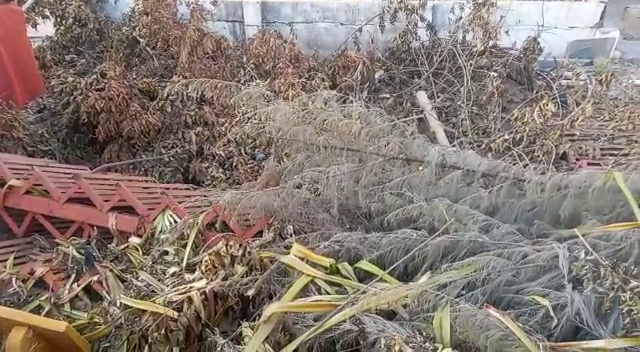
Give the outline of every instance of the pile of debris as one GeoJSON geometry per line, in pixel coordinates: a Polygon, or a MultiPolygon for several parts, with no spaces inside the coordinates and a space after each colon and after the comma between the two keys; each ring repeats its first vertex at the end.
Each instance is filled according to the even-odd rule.
{"type": "Polygon", "coordinates": [[[632,129],[637,95],[628,94],[602,100],[611,82],[607,69],[588,76],[575,67],[558,67],[551,73],[536,69],[541,46],[532,38],[518,51],[497,47],[498,28],[488,19],[496,4],[490,1],[473,2],[470,15],[458,17],[452,36],[443,38],[434,33],[418,44],[418,28],[429,24],[419,16],[420,5],[405,2],[389,7],[382,18],[404,18],[408,25],[385,55],[339,51],[324,60],[302,54],[294,41],[272,31],[262,31],[245,46],[229,41],[205,29],[206,10],[194,6],[187,24],[175,19],[176,2],[139,0],[122,22],[115,23],[94,14],[82,0],[42,1],[33,6],[37,14],[45,9],[56,21],[56,35],[37,49],[49,88],[49,94],[24,115],[0,113],[3,150],[93,166],[135,160],[115,165],[114,171],[151,176],[164,182],[189,183],[226,190],[206,200],[235,213],[275,219],[258,239],[246,242],[229,239],[209,247],[199,234],[208,230],[198,222],[200,213],[179,221],[170,210],[159,215],[151,232],[120,245],[101,238],[58,240],[48,250],[79,279],[93,267],[100,269],[92,281],[73,281],[55,294],[38,289],[38,276],[23,276],[9,264],[0,278],[7,287],[0,296],[4,304],[70,321],[86,338],[105,349],[134,351],[178,349],[235,351],[310,350],[540,350],[594,346],[623,348],[640,345],[640,272],[638,267],[640,211],[632,195],[640,193],[640,179],[596,170],[564,175],[549,169],[574,167],[583,151],[575,151],[576,131],[615,122],[614,135],[632,129]],[[96,295],[95,281],[105,290],[96,295]]]}
{"type": "Polygon", "coordinates": [[[467,17],[461,8],[453,16],[451,35],[442,38],[433,29],[426,38],[420,38],[418,28],[432,28],[420,14],[423,4],[402,2],[388,7],[381,16],[380,29],[384,32],[386,23],[401,19],[407,24],[390,49],[383,53],[348,52],[337,47],[334,54],[323,59],[303,54],[293,40],[271,30],[262,30],[245,45],[232,42],[206,29],[207,9],[193,5],[188,23],[176,19],[177,3],[158,0],[139,0],[120,23],[101,17],[81,0],[39,1],[32,9],[34,18],[47,14],[54,19],[57,34],[38,47],[38,56],[47,80],[48,95],[23,118],[21,126],[10,126],[12,141],[28,141],[5,146],[4,150],[92,166],[129,160],[137,160],[113,170],[152,176],[164,182],[181,182],[220,188],[234,187],[256,179],[262,170],[261,162],[270,152],[270,143],[259,134],[243,135],[237,129],[247,123],[229,102],[246,85],[257,85],[287,100],[328,88],[345,95],[345,100],[364,101],[404,121],[417,122],[420,131],[435,138],[414,92],[424,91],[434,119],[443,125],[443,133],[452,145],[523,166],[540,165],[563,170],[580,166],[583,159],[602,159],[601,154],[613,157],[603,161],[608,166],[634,154],[635,129],[632,122],[637,114],[638,95],[630,91],[605,100],[611,84],[611,72],[605,68],[587,76],[577,67],[560,65],[550,72],[537,70],[537,60],[542,48],[534,37],[527,41],[519,51],[498,47],[500,27],[489,19],[497,4],[490,0],[474,2],[467,17]],[[598,135],[598,140],[587,143],[584,136],[598,135]]]}
{"type": "Polygon", "coordinates": [[[278,350],[291,351],[301,346],[314,350],[435,350],[451,347],[461,351],[578,348],[596,344],[624,347],[640,345],[637,316],[640,303],[637,222],[630,222],[637,207],[631,194],[640,193],[640,179],[591,171],[574,174],[542,174],[433,144],[415,129],[397,122],[395,118],[363,104],[343,103],[341,94],[327,91],[304,95],[289,103],[256,88],[242,91],[233,101],[241,114],[263,123],[244,127],[261,130],[274,141],[273,154],[260,178],[239,190],[227,191],[209,199],[233,212],[273,216],[277,220],[263,231],[261,238],[245,243],[229,240],[208,248],[200,238],[196,217],[178,222],[169,210],[157,218],[153,232],[120,245],[99,239],[58,241],[54,253],[80,277],[91,264],[101,269],[95,278],[105,287],[105,298],[91,297],[91,284],[72,283],[55,294],[35,290],[34,278],[4,274],[14,285],[3,293],[3,300],[24,309],[70,321],[88,339],[112,350],[136,350],[176,348],[240,351],[278,350]],[[87,252],[96,259],[87,265],[87,252]]]}

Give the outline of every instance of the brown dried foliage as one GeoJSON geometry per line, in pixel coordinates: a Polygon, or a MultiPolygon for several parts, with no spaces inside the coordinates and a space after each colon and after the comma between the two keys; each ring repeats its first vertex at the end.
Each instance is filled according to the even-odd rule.
{"type": "MultiPolygon", "coordinates": [[[[582,85],[564,86],[558,83],[568,69],[559,68],[551,74],[542,75],[537,70],[537,59],[542,50],[536,38],[528,39],[520,50],[501,48],[497,44],[501,34],[500,24],[493,21],[496,4],[490,0],[474,2],[468,16],[454,15],[448,33],[437,33],[423,14],[426,4],[403,1],[391,4],[378,17],[381,32],[390,24],[401,21],[407,25],[386,53],[356,52],[339,49],[325,60],[303,54],[294,40],[274,30],[262,30],[243,45],[211,32],[207,27],[208,9],[191,3],[189,21],[179,21],[175,15],[178,8],[176,0],[138,0],[122,22],[115,23],[94,14],[84,0],[66,0],[61,2],[44,2],[34,9],[34,17],[45,7],[59,26],[55,37],[39,48],[38,52],[50,92],[44,101],[40,125],[53,126],[56,147],[40,154],[67,160],[83,159],[92,165],[149,156],[178,155],[167,160],[144,162],[115,171],[149,174],[167,182],[186,182],[219,187],[233,186],[255,179],[262,167],[250,157],[256,152],[269,152],[269,146],[260,135],[247,135],[237,127],[250,121],[240,117],[230,99],[233,95],[232,85],[219,82],[261,86],[287,101],[323,89],[337,90],[348,99],[364,100],[403,120],[414,121],[424,133],[430,134],[414,97],[417,90],[426,91],[451,141],[458,147],[473,149],[486,156],[504,159],[523,165],[538,164],[559,166],[559,159],[578,153],[572,148],[573,133],[586,116],[609,109],[582,85]],[[565,96],[566,104],[559,103],[561,94],[565,96]],[[427,28],[426,38],[420,28],[427,28]]],[[[593,87],[607,85],[611,76],[601,75],[593,87]]]]}
{"type": "Polygon", "coordinates": [[[191,5],[189,21],[183,23],[176,18],[177,1],[147,0],[136,1],[132,9],[119,24],[95,15],[88,3],[82,0],[66,0],[62,2],[42,4],[56,21],[56,36],[38,48],[38,57],[47,80],[48,94],[39,107],[47,113],[40,117],[38,123],[52,128],[55,147],[41,150],[35,154],[71,162],[81,159],[93,165],[159,155],[173,155],[171,159],[138,163],[114,170],[123,172],[152,175],[166,182],[187,182],[205,186],[228,187],[254,180],[261,171],[260,164],[251,158],[255,152],[268,153],[268,146],[259,141],[261,136],[248,136],[235,127],[245,121],[239,118],[232,103],[233,86],[221,82],[244,84],[261,81],[266,83],[266,88],[285,99],[292,99],[321,87],[334,87],[348,93],[359,91],[352,82],[362,76],[367,59],[358,54],[344,53],[336,56],[337,66],[328,61],[321,66],[317,59],[303,54],[293,40],[271,30],[260,31],[245,47],[209,31],[206,22],[210,12],[200,5],[191,5]],[[62,14],[64,8],[71,9],[67,21],[62,14]],[[75,43],[88,43],[79,48],[75,43]],[[92,29],[85,33],[80,28],[92,29]]]}

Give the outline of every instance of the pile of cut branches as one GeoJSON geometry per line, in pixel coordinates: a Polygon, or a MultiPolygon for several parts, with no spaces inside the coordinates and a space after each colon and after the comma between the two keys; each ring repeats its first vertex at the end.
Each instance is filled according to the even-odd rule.
{"type": "MultiPolygon", "coordinates": [[[[344,95],[328,91],[300,96],[289,103],[261,88],[241,90],[233,102],[240,116],[254,122],[244,132],[262,131],[273,143],[272,156],[259,180],[203,201],[225,205],[230,212],[273,216],[276,220],[259,238],[246,243],[226,241],[207,248],[201,239],[197,214],[179,223],[169,211],[158,217],[153,231],[124,245],[104,244],[97,237],[92,244],[58,240],[58,249],[82,274],[82,252],[93,248],[110,300],[90,299],[90,305],[79,308],[76,285],[58,295],[28,295],[12,305],[71,321],[89,339],[105,347],[132,351],[174,348],[240,351],[278,350],[292,351],[297,347],[312,350],[434,350],[450,348],[458,351],[576,349],[598,346],[627,348],[640,345],[638,322],[640,300],[638,259],[640,212],[633,195],[640,193],[640,179],[617,173],[585,172],[573,174],[544,174],[432,144],[413,127],[364,104],[344,103],[344,95]]],[[[7,274],[1,277],[13,283],[8,295],[22,294],[32,280],[7,274]]]]}
{"type": "MultiPolygon", "coordinates": [[[[447,34],[437,33],[423,14],[425,3],[391,3],[379,17],[381,32],[390,24],[403,22],[405,27],[387,51],[351,52],[341,48],[325,59],[303,54],[293,40],[271,30],[262,30],[245,45],[231,41],[206,29],[210,11],[193,4],[187,22],[176,19],[177,2],[161,0],[138,0],[119,23],[102,16],[84,0],[40,1],[29,10],[33,20],[53,18],[57,34],[38,47],[38,56],[47,81],[48,95],[22,118],[30,134],[26,144],[2,149],[71,162],[94,165],[130,160],[138,161],[113,170],[148,175],[166,182],[180,182],[224,188],[255,180],[261,171],[263,161],[270,151],[270,143],[259,134],[237,134],[248,121],[237,115],[231,99],[244,86],[259,86],[288,101],[325,88],[345,94],[345,100],[365,101],[404,121],[417,121],[419,131],[431,137],[430,126],[415,95],[417,91],[424,91],[436,120],[443,125],[443,133],[453,146],[477,151],[481,155],[524,165],[558,166],[560,159],[575,159],[572,143],[583,144],[583,138],[573,138],[587,117],[605,124],[638,100],[620,99],[615,108],[601,99],[609,80],[603,79],[586,84],[574,67],[559,67],[550,74],[537,71],[537,59],[542,50],[536,38],[530,38],[519,51],[499,47],[500,24],[490,21],[497,5],[490,0],[474,2],[469,9],[455,8],[447,34]],[[429,28],[426,38],[419,36],[420,28],[429,28]],[[574,81],[561,82],[570,73],[574,81]]],[[[618,127],[608,140],[625,131],[618,127]]]]}
{"type": "Polygon", "coordinates": [[[455,15],[450,36],[431,31],[426,39],[418,37],[418,27],[432,28],[420,15],[423,4],[400,2],[381,14],[381,27],[402,17],[407,26],[387,52],[363,54],[340,50],[324,60],[302,54],[295,42],[273,31],[262,31],[243,46],[206,30],[207,10],[194,6],[186,23],[175,19],[176,1],[139,0],[120,23],[96,15],[83,0],[42,1],[32,10],[56,19],[57,34],[37,49],[49,89],[48,95],[25,114],[0,115],[7,139],[2,149],[92,165],[134,159],[139,161],[115,170],[150,175],[166,182],[184,182],[220,188],[241,185],[205,201],[226,206],[230,212],[272,217],[276,220],[258,239],[242,244],[227,240],[208,248],[200,237],[199,214],[180,222],[168,211],[159,216],[152,232],[120,246],[100,239],[57,241],[53,252],[79,277],[90,268],[84,259],[91,251],[107,296],[91,297],[91,288],[73,281],[58,294],[38,291],[35,278],[21,277],[9,268],[0,277],[7,288],[1,298],[8,305],[70,321],[87,339],[105,348],[132,351],[179,349],[235,351],[308,350],[538,350],[566,348],[638,346],[640,297],[638,260],[640,211],[633,196],[640,193],[640,179],[618,173],[584,172],[573,174],[545,173],[567,149],[565,137],[585,125],[587,111],[606,123],[626,104],[607,108],[596,98],[610,82],[605,74],[585,85],[582,72],[560,67],[552,74],[541,74],[535,67],[540,45],[532,38],[519,51],[497,47],[499,28],[489,20],[496,5],[489,1],[474,2],[469,16],[455,15]],[[607,111],[606,118],[593,112],[607,111]]]}

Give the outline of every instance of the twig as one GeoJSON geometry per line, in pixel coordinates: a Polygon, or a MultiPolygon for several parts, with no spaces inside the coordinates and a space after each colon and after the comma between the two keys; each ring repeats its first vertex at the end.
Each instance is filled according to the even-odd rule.
{"type": "Polygon", "coordinates": [[[440,123],[434,110],[431,102],[424,91],[416,91],[416,97],[418,101],[419,106],[421,107],[428,122],[431,130],[436,137],[437,142],[441,145],[446,146],[450,146],[448,139],[444,131],[442,124],[440,123]]]}
{"type": "Polygon", "coordinates": [[[368,25],[377,18],[382,15],[383,15],[383,13],[379,13],[374,16],[361,25],[356,29],[339,45],[325,58],[325,60],[332,56],[337,52],[357,33],[361,31],[364,27],[368,25]]]}
{"type": "Polygon", "coordinates": [[[33,5],[34,4],[36,0],[28,0],[22,7],[22,11],[25,12],[29,9],[29,7],[33,5]]]}
{"type": "Polygon", "coordinates": [[[96,173],[110,168],[127,165],[139,162],[151,161],[160,159],[169,158],[183,154],[189,151],[187,150],[182,150],[168,155],[164,155],[151,157],[146,157],[129,160],[121,161],[112,163],[104,164],[90,171],[90,173],[96,173]]]}

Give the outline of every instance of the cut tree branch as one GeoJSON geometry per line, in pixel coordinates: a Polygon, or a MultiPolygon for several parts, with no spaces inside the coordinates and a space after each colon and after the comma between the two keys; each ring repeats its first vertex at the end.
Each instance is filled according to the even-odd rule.
{"type": "Polygon", "coordinates": [[[421,107],[428,122],[431,130],[434,134],[438,143],[443,146],[450,146],[449,142],[442,125],[438,119],[432,104],[427,95],[424,91],[419,91],[415,93],[420,107],[421,107]]]}

